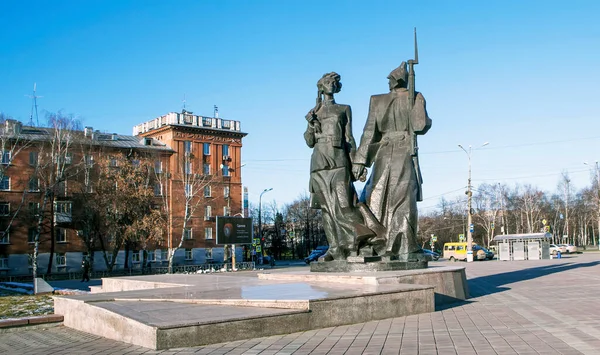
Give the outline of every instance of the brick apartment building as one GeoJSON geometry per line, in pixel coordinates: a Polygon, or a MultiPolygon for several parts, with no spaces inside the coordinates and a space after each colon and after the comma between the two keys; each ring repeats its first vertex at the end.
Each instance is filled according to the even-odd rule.
{"type": "MultiPolygon", "coordinates": [[[[38,273],[46,273],[52,249],[52,273],[80,271],[82,257],[89,251],[72,220],[78,206],[73,202],[76,195],[87,191],[87,180],[95,178],[96,174],[85,174],[86,169],[104,157],[120,155],[130,157],[131,161],[143,157],[153,160],[157,178],[154,188],[157,204],[169,203],[166,229],[160,242],[146,246],[146,260],[153,266],[167,266],[168,249],[181,246],[174,254],[174,265],[198,264],[213,260],[223,260],[223,246],[215,243],[215,215],[237,215],[242,213],[241,156],[242,138],[247,134],[240,131],[240,122],[213,117],[199,116],[185,110],[179,114],[174,112],[135,126],[132,136],[102,133],[87,126],[83,131],[24,126],[18,121],[8,120],[0,127],[2,158],[0,169],[0,232],[0,271],[0,275],[31,275],[31,257],[34,248],[36,219],[46,211],[39,211],[43,207],[45,175],[41,174],[40,162],[48,157],[50,150],[62,151],[60,158],[54,156],[54,164],[62,169],[58,175],[67,177],[58,183],[52,201],[46,204],[46,210],[51,210],[53,218],[48,222],[50,226],[41,232],[39,238],[38,273]],[[188,195],[189,176],[202,183],[202,192],[198,197],[197,207],[183,230],[184,205],[179,197],[188,195]],[[57,142],[71,139],[68,151],[57,142]]],[[[130,267],[139,268],[144,254],[138,247],[127,252],[120,250],[116,254],[113,270],[123,268],[126,263],[130,267]]],[[[101,245],[94,245],[94,270],[107,270],[106,259],[101,245]]],[[[107,258],[112,262],[112,253],[106,252],[107,258]]],[[[241,260],[241,249],[235,255],[241,260]]]]}

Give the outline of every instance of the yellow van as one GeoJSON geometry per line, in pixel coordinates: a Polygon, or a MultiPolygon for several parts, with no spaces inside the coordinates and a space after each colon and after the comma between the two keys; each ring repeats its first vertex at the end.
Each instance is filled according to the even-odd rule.
{"type": "MultiPolygon", "coordinates": [[[[467,257],[467,242],[450,242],[444,244],[443,254],[443,258],[447,259],[450,261],[454,261],[461,260],[466,261],[467,257]]],[[[486,260],[486,254],[482,249],[474,253],[474,260],[486,260]]],[[[477,245],[476,243],[472,243],[472,245],[477,245]]]]}

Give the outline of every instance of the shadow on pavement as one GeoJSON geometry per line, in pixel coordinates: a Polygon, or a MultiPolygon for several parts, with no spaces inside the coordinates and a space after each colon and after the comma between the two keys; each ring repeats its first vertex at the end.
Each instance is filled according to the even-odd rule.
{"type": "Polygon", "coordinates": [[[581,263],[577,264],[571,263],[543,266],[496,274],[478,277],[467,280],[470,294],[470,298],[465,301],[458,301],[454,303],[449,303],[436,306],[436,311],[439,311],[468,304],[472,302],[479,297],[505,291],[511,288],[504,285],[533,279],[570,270],[600,265],[600,261],[593,261],[595,262],[581,263]]]}

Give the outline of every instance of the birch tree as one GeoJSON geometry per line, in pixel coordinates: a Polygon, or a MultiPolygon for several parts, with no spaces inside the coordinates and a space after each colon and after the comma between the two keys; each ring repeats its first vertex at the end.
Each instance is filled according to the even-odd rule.
{"type": "Polygon", "coordinates": [[[162,186],[171,186],[170,192],[163,194],[163,210],[166,215],[172,216],[172,226],[177,229],[181,228],[181,234],[173,237],[173,243],[169,245],[168,256],[168,271],[172,274],[174,256],[177,250],[181,249],[192,226],[192,219],[202,212],[198,210],[209,206],[213,207],[209,201],[216,198],[228,199],[230,192],[224,188],[220,190],[213,187],[222,186],[219,182],[223,176],[228,176],[228,165],[223,165],[219,171],[213,172],[210,165],[205,165],[201,159],[195,157],[189,150],[173,158],[178,160],[178,171],[163,173],[157,177],[162,186]],[[182,214],[176,216],[175,211],[169,209],[174,205],[183,206],[182,214]]]}
{"type": "MultiPolygon", "coordinates": [[[[33,141],[39,149],[37,163],[35,167],[35,174],[39,182],[40,197],[39,214],[36,225],[34,240],[34,248],[32,260],[32,271],[34,280],[37,276],[37,262],[39,251],[40,234],[42,233],[44,224],[47,220],[50,225],[50,255],[46,273],[51,274],[54,255],[55,237],[55,225],[58,221],[55,217],[55,207],[58,197],[66,197],[67,181],[77,172],[73,165],[72,149],[76,136],[75,131],[81,126],[73,116],[64,115],[60,112],[55,114],[51,113],[47,115],[48,123],[47,128],[40,130],[41,134],[33,141]]],[[[68,218],[71,212],[69,206],[68,209],[60,212],[68,218]]]]}

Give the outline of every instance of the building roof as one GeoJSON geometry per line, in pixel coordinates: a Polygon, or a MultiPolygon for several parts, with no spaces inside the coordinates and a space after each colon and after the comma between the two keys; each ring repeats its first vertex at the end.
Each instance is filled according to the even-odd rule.
{"type": "MultiPolygon", "coordinates": [[[[136,136],[122,135],[114,133],[103,133],[99,131],[93,131],[87,126],[84,131],[75,130],[70,132],[74,137],[73,144],[80,144],[82,143],[96,146],[109,147],[117,149],[132,149],[169,152],[174,152],[172,148],[160,141],[152,138],[138,137],[136,136]]],[[[27,126],[21,126],[19,132],[18,139],[34,142],[37,141],[49,141],[53,139],[54,128],[27,126]]],[[[1,132],[5,129],[0,129],[1,132]]]]}
{"type": "Polygon", "coordinates": [[[552,234],[550,233],[530,233],[528,234],[515,234],[499,235],[495,236],[493,240],[495,241],[510,240],[520,240],[543,239],[548,239],[552,238],[552,234]]]}
{"type": "Polygon", "coordinates": [[[240,121],[223,119],[224,118],[195,115],[191,112],[185,110],[181,113],[173,112],[167,114],[139,124],[133,127],[133,135],[140,135],[155,130],[170,126],[184,128],[191,128],[199,130],[203,130],[208,132],[232,134],[242,137],[248,134],[241,131],[241,125],[240,121]]]}

